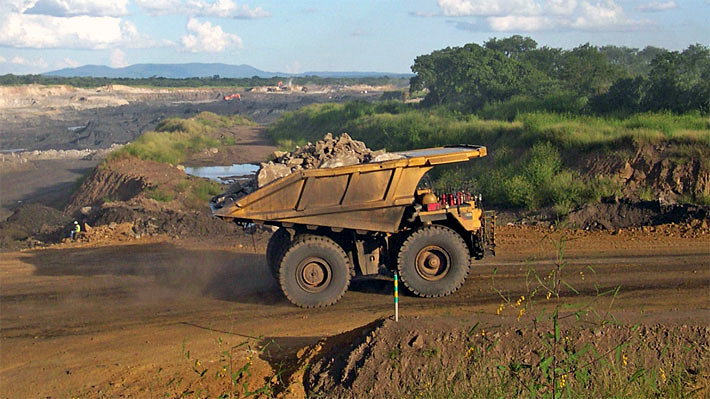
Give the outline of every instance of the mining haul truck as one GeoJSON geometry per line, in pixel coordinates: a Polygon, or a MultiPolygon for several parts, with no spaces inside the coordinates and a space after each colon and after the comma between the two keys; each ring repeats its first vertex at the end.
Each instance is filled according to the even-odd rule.
{"type": "Polygon", "coordinates": [[[480,197],[461,192],[439,194],[419,184],[426,172],[438,165],[469,161],[486,155],[486,147],[463,145],[400,152],[400,159],[323,169],[302,169],[276,180],[239,199],[218,204],[212,201],[213,216],[245,225],[269,225],[276,230],[267,245],[266,260],[272,274],[277,279],[284,294],[295,305],[306,308],[322,307],[336,303],[346,292],[353,277],[397,272],[404,286],[415,295],[423,297],[439,297],[454,293],[466,280],[472,260],[482,259],[487,253],[495,254],[495,215],[480,208],[480,197]]]}

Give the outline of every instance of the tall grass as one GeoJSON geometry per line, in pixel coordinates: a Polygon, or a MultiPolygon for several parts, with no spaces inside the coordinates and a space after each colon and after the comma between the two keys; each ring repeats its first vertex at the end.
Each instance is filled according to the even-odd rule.
{"type": "Polygon", "coordinates": [[[669,113],[653,113],[637,114],[624,119],[609,118],[564,114],[540,113],[520,114],[515,120],[523,124],[525,132],[524,139],[527,143],[538,141],[548,141],[566,149],[577,149],[586,150],[604,148],[609,148],[631,142],[640,143],[658,143],[664,141],[675,143],[694,143],[710,145],[710,118],[701,116],[697,114],[677,115],[669,113]]]}
{"type": "MultiPolygon", "coordinates": [[[[375,149],[384,148],[390,151],[458,144],[481,144],[491,149],[496,161],[489,159],[463,166],[439,168],[431,173],[440,188],[451,187],[468,188],[483,193],[489,204],[534,209],[543,206],[553,206],[558,215],[563,216],[576,206],[621,192],[620,184],[607,176],[585,179],[571,168],[582,153],[611,153],[645,144],[673,144],[671,151],[679,162],[687,162],[689,158],[708,163],[701,155],[710,151],[710,117],[697,114],[647,113],[621,118],[581,115],[578,111],[566,113],[538,112],[513,113],[511,109],[532,111],[542,101],[520,97],[517,103],[511,100],[505,104],[494,104],[480,112],[489,116],[505,116],[512,120],[485,120],[476,115],[458,113],[445,108],[421,108],[396,102],[380,103],[316,104],[285,114],[267,130],[282,148],[319,140],[327,131],[336,134],[346,132],[375,149]]],[[[548,108],[564,110],[566,100],[568,109],[583,107],[584,100],[562,95],[543,99],[551,104],[548,108]]]]}
{"type": "Polygon", "coordinates": [[[222,116],[207,112],[203,112],[189,119],[173,118],[168,118],[160,122],[154,131],[146,132],[133,142],[112,153],[110,159],[127,156],[131,156],[146,160],[150,160],[158,162],[176,164],[182,162],[191,154],[213,147],[220,147],[234,142],[232,138],[219,134],[220,129],[226,129],[238,125],[251,125],[256,124],[242,115],[222,116]]]}
{"type": "Polygon", "coordinates": [[[587,151],[598,149],[613,148],[626,143],[667,141],[681,143],[701,143],[710,146],[710,118],[697,114],[676,115],[669,113],[651,113],[639,114],[623,119],[580,115],[571,113],[534,112],[518,113],[511,121],[485,120],[475,115],[463,115],[443,108],[421,109],[399,103],[370,103],[357,102],[346,104],[314,104],[295,111],[286,113],[267,130],[277,142],[289,140],[293,142],[319,140],[327,132],[337,133],[347,132],[356,139],[363,140],[371,147],[392,150],[402,150],[420,147],[466,143],[489,145],[501,141],[512,147],[527,147],[539,142],[548,142],[562,149],[577,149],[587,151]]]}
{"type": "Polygon", "coordinates": [[[518,115],[535,112],[550,112],[568,114],[582,114],[588,102],[588,98],[572,92],[556,92],[541,98],[538,98],[527,95],[517,95],[505,101],[489,103],[479,110],[476,114],[485,119],[502,120],[513,121],[518,115]]]}

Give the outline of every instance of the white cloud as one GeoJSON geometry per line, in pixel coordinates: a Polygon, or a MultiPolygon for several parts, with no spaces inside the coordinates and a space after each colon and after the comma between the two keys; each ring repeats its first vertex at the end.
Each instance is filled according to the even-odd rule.
{"type": "Polygon", "coordinates": [[[135,4],[137,5],[149,14],[154,16],[157,15],[165,15],[169,14],[178,13],[182,6],[182,0],[134,0],[135,4]]]}
{"type": "Polygon", "coordinates": [[[486,19],[490,28],[495,31],[536,31],[543,30],[551,26],[552,21],[550,18],[538,16],[506,16],[504,17],[490,17],[486,19]]]}
{"type": "Polygon", "coordinates": [[[3,28],[0,32],[0,45],[15,47],[38,48],[104,48],[110,44],[120,42],[122,37],[121,19],[112,17],[92,17],[84,16],[64,18],[36,15],[28,15],[13,13],[6,16],[5,20],[0,23],[3,28]]]}
{"type": "Polygon", "coordinates": [[[4,4],[0,5],[0,14],[12,12],[19,12],[21,13],[34,6],[37,0],[8,0],[4,4]]]}
{"type": "Polygon", "coordinates": [[[77,61],[73,59],[69,58],[65,58],[62,60],[62,64],[61,62],[60,67],[68,66],[74,68],[80,66],[81,64],[77,61]]]}
{"type": "Polygon", "coordinates": [[[166,42],[156,42],[140,34],[134,24],[117,17],[94,17],[90,16],[58,17],[43,15],[32,15],[16,13],[10,13],[4,16],[0,15],[0,46],[6,46],[18,48],[57,48],[80,49],[102,49],[118,45],[133,47],[152,47],[171,44],[166,42]]]}
{"type": "Polygon", "coordinates": [[[14,56],[9,62],[13,64],[25,66],[29,66],[35,68],[47,68],[48,66],[47,62],[41,57],[37,59],[30,60],[19,56],[14,56]]]}
{"type": "Polygon", "coordinates": [[[4,57],[0,56],[0,63],[5,63],[7,61],[4,57]]]}
{"type": "Polygon", "coordinates": [[[217,0],[214,2],[210,2],[202,0],[187,0],[187,6],[188,10],[194,10],[196,16],[230,18],[252,19],[268,17],[270,14],[259,7],[251,9],[246,5],[237,5],[231,0],[217,0]]]}
{"type": "Polygon", "coordinates": [[[512,14],[521,15],[527,15],[536,14],[541,11],[540,5],[534,0],[437,0],[437,3],[442,10],[444,15],[449,16],[499,16],[512,14]]]}
{"type": "Polygon", "coordinates": [[[121,68],[127,66],[128,64],[126,61],[126,54],[120,49],[116,48],[111,51],[110,56],[110,65],[115,68],[121,68]]]}
{"type": "Polygon", "coordinates": [[[24,13],[29,14],[45,15],[61,17],[78,16],[122,16],[127,14],[127,10],[128,0],[38,0],[30,7],[26,8],[24,13]]]}
{"type": "Polygon", "coordinates": [[[10,61],[11,63],[19,65],[30,65],[30,62],[26,59],[22,57],[18,56],[14,56],[10,61]]]}
{"type": "Polygon", "coordinates": [[[182,37],[181,41],[184,49],[190,52],[221,52],[229,48],[240,48],[242,45],[242,39],[236,35],[224,32],[221,27],[217,25],[213,26],[210,22],[206,22],[202,23],[194,18],[190,18],[187,25],[188,34],[182,37]]]}
{"type": "Polygon", "coordinates": [[[641,5],[637,6],[635,10],[644,11],[663,11],[677,8],[677,4],[673,0],[669,1],[662,2],[656,1],[641,5]]]}
{"type": "MultiPolygon", "coordinates": [[[[526,32],[546,30],[624,30],[633,29],[648,23],[647,21],[634,20],[626,16],[623,8],[614,0],[496,0],[436,0],[444,16],[463,17],[481,17],[490,30],[503,32],[510,31],[526,32]]],[[[460,29],[480,30],[479,24],[466,22],[456,24],[460,29]]],[[[418,16],[427,16],[422,13],[418,16]]]]}
{"type": "Polygon", "coordinates": [[[152,15],[185,14],[193,16],[241,19],[254,19],[270,17],[272,14],[264,10],[260,7],[251,8],[247,5],[241,5],[237,4],[232,0],[217,0],[213,1],[201,0],[134,0],[136,4],[147,12],[152,15]]]}
{"type": "Polygon", "coordinates": [[[573,14],[578,4],[578,0],[547,0],[545,9],[550,13],[556,15],[569,15],[573,14]]]}
{"type": "Polygon", "coordinates": [[[622,7],[612,0],[607,0],[602,2],[597,2],[592,4],[587,1],[583,1],[580,5],[580,13],[570,26],[580,29],[598,29],[620,27],[632,27],[640,22],[631,20],[625,15],[622,7]]]}

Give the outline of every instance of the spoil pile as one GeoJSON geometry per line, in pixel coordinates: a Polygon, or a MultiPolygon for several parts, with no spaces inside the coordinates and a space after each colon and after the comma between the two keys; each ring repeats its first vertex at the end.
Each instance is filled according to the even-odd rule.
{"type": "Polygon", "coordinates": [[[0,222],[0,248],[7,249],[16,249],[32,247],[39,244],[39,241],[54,240],[64,235],[68,235],[72,219],[58,210],[41,204],[33,203],[21,205],[14,212],[6,221],[0,222]]]}
{"type": "MultiPolygon", "coordinates": [[[[306,350],[300,358],[301,364],[307,369],[303,377],[303,385],[309,396],[319,397],[358,398],[367,397],[374,398],[412,396],[439,396],[431,393],[446,392],[453,397],[468,397],[474,392],[515,391],[515,386],[506,386],[505,382],[530,386],[545,379],[540,373],[541,356],[550,356],[549,338],[551,332],[543,328],[517,327],[482,329],[477,322],[471,321],[471,326],[457,318],[402,318],[398,323],[390,319],[381,319],[359,328],[324,340],[306,350]],[[499,372],[502,365],[522,365],[530,366],[521,367],[515,378],[499,372]]],[[[562,327],[565,348],[576,348],[579,364],[599,363],[598,354],[606,354],[601,361],[610,364],[620,361],[618,352],[622,349],[630,354],[627,370],[650,370],[684,368],[689,376],[697,376],[699,384],[710,369],[708,354],[710,328],[701,324],[694,326],[685,325],[674,327],[660,325],[635,327],[609,324],[590,328],[578,326],[562,327]]],[[[604,381],[604,375],[610,368],[590,367],[589,380],[604,381]]]]}
{"type": "Polygon", "coordinates": [[[299,147],[294,152],[286,152],[278,151],[274,153],[274,159],[266,163],[262,163],[259,171],[253,179],[245,183],[236,182],[230,186],[226,192],[217,196],[212,200],[216,207],[221,207],[256,190],[280,178],[302,169],[325,168],[330,168],[375,162],[381,162],[394,159],[401,159],[402,155],[395,153],[388,153],[384,150],[373,151],[366,146],[364,142],[352,139],[346,132],[334,138],[331,133],[327,133],[322,140],[299,147]]]}
{"type": "Polygon", "coordinates": [[[599,203],[586,204],[570,213],[567,217],[567,222],[570,227],[588,230],[603,229],[611,231],[622,228],[637,226],[653,226],[671,223],[682,224],[700,220],[710,220],[710,206],[683,204],[666,204],[659,201],[642,201],[634,202],[627,199],[605,198],[599,203]]]}

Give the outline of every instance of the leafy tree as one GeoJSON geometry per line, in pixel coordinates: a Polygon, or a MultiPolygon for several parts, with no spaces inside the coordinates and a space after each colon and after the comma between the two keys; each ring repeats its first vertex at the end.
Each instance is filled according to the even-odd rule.
{"type": "Polygon", "coordinates": [[[562,68],[564,64],[564,53],[562,49],[545,46],[526,53],[525,54],[524,60],[531,64],[535,68],[546,75],[551,79],[560,79],[562,68]]]}
{"type": "Polygon", "coordinates": [[[697,44],[690,46],[681,53],[677,52],[668,52],[659,54],[652,62],[652,68],[648,80],[647,95],[644,100],[644,108],[648,110],[669,110],[675,112],[683,112],[695,109],[706,113],[710,108],[710,63],[710,50],[704,46],[697,44]]]}
{"type": "Polygon", "coordinates": [[[647,78],[640,76],[633,78],[623,78],[616,81],[610,88],[608,92],[592,99],[591,104],[593,110],[599,113],[627,113],[647,111],[660,111],[664,110],[679,113],[691,111],[710,112],[710,51],[707,47],[698,44],[689,46],[684,52],[651,51],[647,53],[655,53],[656,57],[650,62],[650,70],[647,78]]]}
{"type": "Polygon", "coordinates": [[[523,37],[519,35],[515,35],[508,38],[501,39],[493,38],[489,39],[484,45],[485,48],[492,50],[499,51],[512,58],[518,59],[522,58],[527,54],[537,48],[537,42],[529,37],[523,37]]]}
{"type": "Polygon", "coordinates": [[[658,55],[667,52],[667,50],[651,46],[648,46],[642,50],[634,48],[613,46],[613,45],[599,47],[600,52],[605,55],[609,63],[628,77],[647,76],[651,69],[651,61],[658,55]]]}
{"type": "Polygon", "coordinates": [[[635,78],[622,78],[617,80],[609,89],[607,93],[593,97],[590,101],[590,105],[593,110],[601,114],[612,113],[617,113],[626,114],[642,111],[642,104],[646,91],[646,79],[640,76],[635,78]]]}
{"type": "Polygon", "coordinates": [[[574,90],[580,94],[590,96],[597,95],[605,92],[609,88],[616,78],[618,74],[617,70],[610,65],[602,52],[597,48],[588,43],[577,47],[570,51],[564,53],[564,58],[560,73],[560,77],[570,89],[574,90]]]}
{"type": "Polygon", "coordinates": [[[505,100],[516,94],[529,93],[545,77],[526,63],[522,63],[508,57],[503,52],[487,49],[471,42],[463,47],[451,47],[416,57],[412,70],[416,74],[410,81],[410,92],[428,89],[424,102],[426,105],[448,104],[469,111],[478,109],[489,102],[505,100]]]}

